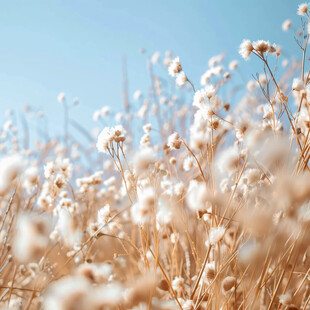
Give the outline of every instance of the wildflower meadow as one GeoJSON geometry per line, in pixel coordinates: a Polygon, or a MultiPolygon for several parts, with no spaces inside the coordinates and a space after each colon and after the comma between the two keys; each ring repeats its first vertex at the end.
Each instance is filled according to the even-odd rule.
{"type": "Polygon", "coordinates": [[[297,5],[291,17],[271,31],[283,31],[294,40],[299,52],[291,58],[283,56],[282,47],[275,42],[246,38],[240,42],[238,59],[231,58],[229,53],[220,53],[209,59],[207,70],[202,69],[200,83],[192,82],[190,67],[185,68],[177,51],[167,50],[163,56],[155,52],[147,60],[147,91],[136,90],[130,98],[127,86],[130,76],[124,71],[123,100],[115,114],[107,104],[93,111],[93,120],[97,125],[95,129],[85,127],[80,120],[71,118],[72,110],[81,104],[78,98],[69,98],[65,92],[59,92],[55,108],[62,118],[55,126],[61,134],[46,135],[44,114],[27,104],[17,119],[9,108],[0,130],[0,309],[93,310],[114,309],[197,310],[210,309],[233,310],[310,309],[310,71],[308,50],[310,31],[310,3],[297,5]],[[242,79],[241,91],[235,96],[234,80],[240,77],[240,64],[247,66],[250,59],[260,68],[249,79],[242,79]],[[29,127],[35,119],[43,119],[36,127],[38,139],[33,139],[29,127]],[[160,65],[164,73],[159,75],[155,69],[160,65]]]}

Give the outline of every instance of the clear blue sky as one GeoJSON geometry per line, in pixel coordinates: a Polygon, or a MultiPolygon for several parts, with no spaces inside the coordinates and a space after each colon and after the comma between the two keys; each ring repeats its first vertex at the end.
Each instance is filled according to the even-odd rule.
{"type": "Polygon", "coordinates": [[[162,0],[144,1],[67,0],[24,0],[1,1],[0,18],[0,103],[2,112],[9,107],[19,111],[26,103],[42,108],[50,117],[50,126],[56,126],[57,120],[62,125],[62,108],[56,99],[59,92],[65,92],[69,102],[75,97],[80,97],[80,104],[73,113],[73,117],[86,126],[90,126],[93,111],[105,105],[110,105],[114,111],[122,108],[122,56],[127,55],[130,98],[136,89],[147,89],[146,57],[159,50],[162,54],[169,49],[179,56],[186,72],[198,86],[200,76],[207,68],[208,59],[212,56],[224,51],[229,59],[239,59],[245,77],[250,79],[251,73],[255,73],[255,61],[244,62],[238,55],[238,47],[243,38],[268,40],[284,47],[284,52],[291,56],[297,50],[292,33],[284,33],[281,28],[282,21],[290,17],[297,28],[301,22],[295,11],[300,1],[290,0],[184,0],[180,1],[162,0]],[[142,55],[138,52],[141,47],[146,49],[148,55],[142,55]]]}

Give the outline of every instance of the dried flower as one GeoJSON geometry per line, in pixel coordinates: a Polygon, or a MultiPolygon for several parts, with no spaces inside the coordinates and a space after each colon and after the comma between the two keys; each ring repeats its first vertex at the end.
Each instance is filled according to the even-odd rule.
{"type": "Polygon", "coordinates": [[[184,288],[185,288],[184,283],[184,279],[181,277],[175,277],[173,281],[172,280],[172,285],[173,289],[177,292],[183,292],[184,288]]]}
{"type": "Polygon", "coordinates": [[[306,14],[307,14],[308,10],[308,3],[304,3],[299,5],[297,10],[297,14],[303,16],[306,14]]]}
{"type": "Polygon", "coordinates": [[[175,77],[177,73],[181,72],[182,71],[182,67],[180,63],[179,57],[177,57],[172,60],[170,65],[168,69],[169,74],[173,77],[175,77]]]}
{"type": "Polygon", "coordinates": [[[57,100],[61,103],[63,103],[65,100],[66,99],[65,94],[66,93],[63,92],[59,93],[59,94],[57,98],[57,100]]]}
{"type": "Polygon", "coordinates": [[[226,229],[225,231],[225,227],[221,226],[217,226],[219,227],[214,227],[210,228],[209,235],[209,243],[212,245],[214,245],[221,241],[223,239],[226,229]]]}
{"type": "Polygon", "coordinates": [[[292,296],[291,292],[286,292],[286,293],[279,296],[279,302],[284,305],[290,305],[292,302],[292,296]]]}
{"type": "Polygon", "coordinates": [[[282,24],[282,30],[285,31],[289,30],[291,27],[291,21],[292,20],[289,19],[285,20],[282,24]]]}
{"type": "Polygon", "coordinates": [[[236,60],[234,60],[230,62],[229,65],[229,70],[233,71],[237,69],[238,67],[238,61],[236,60]]]}
{"type": "Polygon", "coordinates": [[[15,179],[20,173],[24,165],[23,162],[22,158],[18,155],[11,155],[13,156],[8,156],[1,159],[0,162],[0,196],[1,196],[5,195],[12,185],[12,183],[15,179]]]}
{"type": "Polygon", "coordinates": [[[41,216],[34,214],[29,214],[25,213],[23,214],[19,214],[17,221],[17,229],[16,234],[14,239],[13,248],[15,255],[18,260],[22,262],[28,262],[40,258],[44,253],[48,244],[49,240],[50,225],[46,216],[41,216]]]}
{"type": "Polygon", "coordinates": [[[296,91],[301,91],[305,89],[304,82],[302,80],[295,78],[294,78],[292,86],[292,89],[296,91]]]}
{"type": "Polygon", "coordinates": [[[239,53],[245,60],[248,60],[250,55],[254,48],[250,40],[244,39],[241,44],[240,46],[239,53]]]}
{"type": "Polygon", "coordinates": [[[224,279],[222,282],[222,290],[224,294],[228,294],[227,293],[232,291],[233,288],[234,290],[236,283],[236,279],[233,277],[229,276],[225,278],[224,279]]]}
{"type": "Polygon", "coordinates": [[[253,42],[253,46],[255,50],[261,54],[263,54],[268,51],[270,47],[270,43],[267,41],[262,40],[258,40],[258,41],[253,42]]]}
{"type": "Polygon", "coordinates": [[[181,87],[184,86],[184,85],[188,80],[184,72],[182,71],[178,73],[176,77],[176,84],[181,87]]]}
{"type": "Polygon", "coordinates": [[[182,145],[182,141],[181,141],[179,136],[176,132],[172,134],[168,137],[168,141],[167,144],[170,149],[180,149],[181,145],[182,145]]]}

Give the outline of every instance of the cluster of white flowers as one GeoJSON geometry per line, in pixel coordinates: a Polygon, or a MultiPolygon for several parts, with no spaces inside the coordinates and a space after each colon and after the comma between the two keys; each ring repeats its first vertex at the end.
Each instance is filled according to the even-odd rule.
{"type": "Polygon", "coordinates": [[[98,171],[96,172],[90,176],[85,177],[81,178],[77,178],[76,181],[76,185],[81,188],[82,187],[87,187],[91,185],[98,185],[102,183],[102,179],[103,171],[98,171]]]}
{"type": "Polygon", "coordinates": [[[241,44],[239,50],[239,54],[246,60],[248,60],[252,52],[254,52],[261,57],[264,57],[264,54],[267,52],[272,54],[276,54],[278,57],[281,53],[281,48],[275,45],[275,44],[271,45],[268,41],[260,40],[252,42],[248,39],[244,39],[241,44]]]}
{"type": "Polygon", "coordinates": [[[107,153],[113,142],[117,143],[121,143],[125,141],[126,137],[125,136],[126,132],[122,125],[118,125],[114,127],[105,127],[101,132],[98,137],[96,147],[97,145],[97,150],[100,152],[107,153]]]}
{"type": "Polygon", "coordinates": [[[176,57],[176,58],[172,60],[168,68],[168,71],[169,73],[172,77],[176,77],[176,84],[181,87],[188,81],[188,79],[186,75],[182,69],[182,67],[180,63],[179,57],[176,57]]]}
{"type": "Polygon", "coordinates": [[[214,96],[215,92],[215,90],[214,86],[210,84],[211,85],[208,85],[204,88],[195,92],[193,101],[193,105],[200,109],[204,109],[207,104],[210,104],[210,99],[214,96]]]}
{"type": "MultiPolygon", "coordinates": [[[[200,83],[202,86],[206,86],[210,81],[212,77],[219,77],[223,74],[224,68],[225,67],[221,64],[219,64],[223,61],[224,57],[223,55],[213,56],[214,61],[210,62],[209,60],[209,66],[210,68],[204,72],[205,73],[201,76],[200,83]]],[[[237,63],[233,64],[234,69],[232,70],[236,69],[236,64],[237,63]]]]}
{"type": "Polygon", "coordinates": [[[182,141],[181,141],[179,136],[176,132],[172,134],[168,137],[168,141],[167,143],[168,147],[172,150],[173,149],[180,149],[181,145],[182,145],[182,141]]]}
{"type": "Polygon", "coordinates": [[[91,284],[87,279],[81,276],[73,276],[71,277],[67,277],[59,280],[50,286],[46,294],[46,297],[44,305],[46,310],[59,309],[67,310],[72,309],[95,309],[112,308],[117,306],[123,300],[124,288],[120,283],[104,284],[94,287],[91,284]]]}
{"type": "MultiPolygon", "coordinates": [[[[310,146],[310,92],[307,54],[303,64],[289,58],[282,60],[282,67],[274,76],[273,65],[281,62],[268,56],[271,52],[280,55],[280,49],[266,41],[243,40],[240,49],[241,56],[247,60],[253,52],[263,66],[254,79],[246,80],[236,95],[238,60],[227,59],[223,53],[211,57],[200,80],[202,86],[196,90],[183,71],[179,60],[168,50],[162,58],[156,51],[148,62],[152,83],[146,92],[144,87],[129,95],[124,91],[125,109],[114,116],[119,126],[93,129],[90,135],[76,122],[72,122],[72,131],[56,138],[45,137],[35,142],[22,132],[14,109],[5,111],[5,120],[0,128],[0,136],[1,290],[0,308],[63,309],[178,309],[190,310],[215,306],[220,309],[244,308],[305,308],[308,301],[309,287],[306,277],[309,266],[310,178],[309,170],[310,146]],[[180,87],[187,83],[193,88],[176,89],[157,73],[162,63],[180,87]],[[255,294],[248,294],[247,287],[259,288],[255,294]],[[82,134],[82,142],[73,130],[82,134]],[[284,258],[287,263],[279,264],[284,258]]],[[[306,22],[309,7],[306,3],[299,6],[298,14],[304,16],[302,28],[295,33],[298,43],[307,43],[306,22]]],[[[108,106],[94,112],[93,118],[102,122],[113,120],[108,106]]],[[[26,107],[25,120],[47,116],[34,107],[26,107]]],[[[60,93],[57,100],[67,108],[66,94],[60,93]]],[[[293,21],[285,20],[282,27],[285,31],[291,28],[293,21]]]]}
{"type": "Polygon", "coordinates": [[[100,109],[101,110],[96,110],[93,114],[93,120],[96,121],[100,119],[101,118],[107,117],[108,116],[110,111],[110,107],[106,106],[105,106],[100,109]]]}

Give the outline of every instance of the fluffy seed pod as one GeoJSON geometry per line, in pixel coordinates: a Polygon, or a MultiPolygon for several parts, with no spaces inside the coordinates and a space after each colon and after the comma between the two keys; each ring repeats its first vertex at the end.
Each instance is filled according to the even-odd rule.
{"type": "Polygon", "coordinates": [[[223,280],[221,285],[223,293],[225,294],[229,293],[236,284],[236,279],[234,277],[230,276],[227,277],[223,279],[225,280],[223,280]]]}

